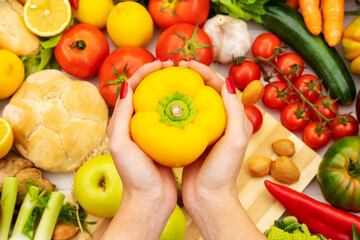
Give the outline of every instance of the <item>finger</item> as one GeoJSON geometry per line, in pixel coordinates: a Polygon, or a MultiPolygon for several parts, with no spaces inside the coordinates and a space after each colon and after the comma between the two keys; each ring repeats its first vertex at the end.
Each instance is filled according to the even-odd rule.
{"type": "Polygon", "coordinates": [[[174,65],[174,61],[171,59],[169,59],[163,62],[162,63],[162,69],[170,67],[173,67],[174,65]]]}
{"type": "Polygon", "coordinates": [[[207,66],[197,61],[193,60],[192,59],[189,63],[189,68],[197,72],[201,75],[204,80],[205,84],[212,87],[213,88],[219,93],[220,93],[224,82],[217,74],[214,70],[207,66]]]}
{"type": "Polygon", "coordinates": [[[163,65],[163,63],[159,60],[155,60],[155,61],[145,64],[138,69],[133,76],[128,79],[129,86],[133,89],[137,89],[136,88],[141,81],[148,75],[151,73],[161,69],[163,65]]]}
{"type": "Polygon", "coordinates": [[[178,64],[179,68],[180,67],[188,68],[189,67],[189,63],[188,60],[184,59],[181,59],[178,64]]]}
{"type": "Polygon", "coordinates": [[[115,106],[114,110],[108,129],[108,135],[110,139],[111,142],[115,142],[130,141],[130,134],[129,130],[130,122],[133,112],[133,102],[132,104],[133,91],[131,87],[127,85],[127,92],[126,96],[122,99],[119,98],[115,106]]]}
{"type": "MultiPolygon", "coordinates": [[[[239,142],[240,138],[244,142],[240,142],[246,145],[250,138],[252,134],[252,124],[248,119],[245,112],[244,107],[240,100],[236,94],[229,93],[226,82],[222,87],[221,94],[224,102],[227,118],[227,123],[224,137],[226,141],[233,142],[239,142]]],[[[232,81],[227,79],[226,81],[232,81]]],[[[233,82],[232,85],[233,87],[233,82]]]]}

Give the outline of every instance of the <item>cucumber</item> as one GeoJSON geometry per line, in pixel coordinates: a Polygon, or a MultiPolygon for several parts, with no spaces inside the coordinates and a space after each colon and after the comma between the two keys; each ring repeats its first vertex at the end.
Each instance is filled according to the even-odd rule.
{"type": "Polygon", "coordinates": [[[338,100],[339,103],[343,105],[349,104],[356,98],[356,88],[351,75],[344,62],[338,53],[335,48],[329,47],[325,41],[323,35],[321,34],[317,36],[312,35],[307,29],[301,14],[284,3],[277,0],[271,0],[264,5],[265,10],[265,14],[261,16],[263,26],[275,34],[295,50],[309,65],[316,73],[320,79],[322,79],[326,89],[330,89],[330,93],[333,98],[338,100]]]}

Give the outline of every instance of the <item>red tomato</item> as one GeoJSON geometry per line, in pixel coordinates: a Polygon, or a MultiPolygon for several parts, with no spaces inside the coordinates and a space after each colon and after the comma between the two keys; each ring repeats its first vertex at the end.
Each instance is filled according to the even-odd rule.
{"type": "Polygon", "coordinates": [[[294,102],[284,107],[281,112],[281,121],[284,126],[291,131],[297,131],[301,130],[308,124],[310,117],[310,113],[309,109],[303,112],[304,108],[303,103],[294,102]],[[308,119],[303,119],[306,118],[308,119]]]}
{"type": "Polygon", "coordinates": [[[245,62],[239,65],[235,65],[235,64],[230,67],[229,74],[229,78],[233,81],[235,85],[239,90],[243,91],[247,85],[251,82],[255,80],[260,80],[261,76],[261,71],[259,67],[255,62],[251,61],[245,61],[245,62]]]}
{"type": "Polygon", "coordinates": [[[168,58],[173,58],[174,62],[178,62],[182,58],[188,59],[193,58],[204,64],[209,65],[212,63],[214,55],[214,50],[212,46],[212,42],[210,38],[206,33],[206,32],[196,26],[186,23],[178,23],[167,28],[160,36],[157,43],[156,48],[156,56],[161,59],[164,60],[168,58]]]}
{"type": "Polygon", "coordinates": [[[150,52],[143,48],[139,47],[131,46],[119,48],[113,52],[106,58],[101,66],[99,73],[99,86],[100,92],[106,102],[112,106],[115,106],[116,100],[121,87],[123,81],[125,81],[129,78],[143,65],[147,63],[151,62],[156,59],[150,52]],[[117,74],[116,76],[113,69],[114,68],[117,74]],[[124,71],[126,65],[126,69],[124,73],[124,71]]]}
{"type": "Polygon", "coordinates": [[[253,134],[257,132],[261,127],[263,122],[263,117],[260,111],[256,106],[248,104],[244,104],[244,107],[245,113],[248,119],[249,119],[253,126],[253,134]]]}
{"type": "MultiPolygon", "coordinates": [[[[344,137],[351,136],[357,136],[358,132],[359,132],[359,128],[357,120],[352,116],[351,115],[346,118],[348,119],[344,121],[337,119],[339,120],[333,120],[330,127],[332,132],[332,136],[336,139],[340,139],[344,137]]],[[[340,116],[345,117],[347,116],[347,114],[343,114],[340,116]]]]}
{"type": "MultiPolygon", "coordinates": [[[[270,84],[270,83],[265,86],[264,94],[262,98],[262,102],[269,108],[274,109],[280,109],[286,106],[287,102],[282,99],[281,96],[290,93],[291,91],[288,87],[286,83],[279,81],[275,81],[270,84]]],[[[291,95],[288,95],[284,96],[287,101],[290,102],[292,97],[291,95]]]]}
{"type": "Polygon", "coordinates": [[[150,0],[148,5],[148,9],[151,16],[157,26],[163,30],[172,25],[179,23],[189,23],[194,25],[199,24],[199,26],[202,26],[206,20],[208,16],[210,8],[210,0],[188,0],[184,1],[180,0],[150,0]]]}
{"type": "Polygon", "coordinates": [[[275,34],[269,33],[264,33],[260,35],[254,40],[252,47],[252,54],[254,58],[259,57],[261,57],[267,59],[273,56],[274,54],[274,49],[277,47],[281,47],[281,41],[275,34]]]}
{"type": "MultiPolygon", "coordinates": [[[[307,125],[306,125],[302,133],[302,138],[305,143],[306,144],[313,149],[318,149],[323,147],[329,142],[331,137],[331,133],[329,132],[319,132],[318,134],[317,130],[319,131],[320,126],[318,126],[316,122],[311,122],[307,125]]],[[[326,125],[322,127],[324,131],[328,131],[330,130],[328,126],[326,125]]]]}
{"type": "MultiPolygon", "coordinates": [[[[336,112],[338,111],[338,105],[334,100],[333,98],[325,96],[322,96],[314,101],[313,104],[319,106],[316,106],[316,108],[322,115],[328,119],[331,119],[336,117],[337,116],[336,112]]],[[[312,119],[316,120],[320,118],[319,117],[317,113],[312,109],[311,110],[311,115],[312,119]]]]}
{"type": "Polygon", "coordinates": [[[109,53],[109,46],[105,35],[97,28],[88,24],[77,24],[68,29],[62,36],[54,51],[55,57],[62,69],[72,76],[79,78],[89,78],[97,74],[100,66],[103,61],[109,53]]]}
{"type": "MultiPolygon", "coordinates": [[[[294,83],[294,87],[300,91],[302,91],[303,96],[308,100],[312,102],[318,98],[320,94],[318,93],[322,91],[322,85],[317,77],[314,76],[310,74],[305,74],[296,79],[294,83]],[[308,90],[310,87],[311,91],[308,90]],[[317,91],[314,90],[317,89],[317,91]]],[[[296,93],[296,98],[300,101],[302,101],[302,98],[297,94],[296,93]]]]}
{"type": "MultiPolygon", "coordinates": [[[[288,78],[290,78],[289,80],[292,81],[301,75],[303,71],[304,63],[300,56],[294,53],[289,52],[279,56],[277,59],[276,66],[281,72],[286,72],[291,71],[291,67],[292,65],[296,65],[303,66],[298,70],[298,74],[294,73],[290,77],[290,73],[284,75],[288,78]]],[[[275,73],[280,80],[285,81],[285,80],[275,69],[275,73]]]]}

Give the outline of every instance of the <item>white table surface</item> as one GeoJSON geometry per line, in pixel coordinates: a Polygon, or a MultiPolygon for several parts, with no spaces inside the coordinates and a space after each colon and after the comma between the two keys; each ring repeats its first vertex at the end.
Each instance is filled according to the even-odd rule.
{"type": "MultiPolygon", "coordinates": [[[[73,182],[73,178],[74,174],[68,173],[64,174],[56,173],[50,173],[44,172],[43,175],[49,179],[52,183],[56,184],[60,192],[67,193],[72,189],[73,182]]],[[[311,197],[320,201],[325,202],[324,198],[321,194],[316,178],[314,178],[311,182],[306,188],[303,192],[311,197]]],[[[251,21],[248,23],[248,27],[252,35],[253,40],[260,34],[269,31],[262,27],[261,25],[251,21]]],[[[210,66],[225,77],[228,77],[228,72],[231,64],[222,64],[214,63],[210,66]]],[[[157,28],[156,27],[153,39],[146,48],[155,55],[155,48],[157,40],[162,31],[157,28]]],[[[265,107],[261,101],[257,104],[279,121],[280,111],[278,110],[272,110],[265,107]]],[[[339,112],[344,113],[353,112],[355,117],[355,101],[351,105],[343,106],[339,106],[339,112]]],[[[354,0],[346,0],[345,7],[348,10],[355,10],[359,8],[356,5],[354,0]]],[[[334,141],[333,139],[329,144],[316,152],[321,156],[323,156],[327,149],[334,141]]],[[[354,16],[345,16],[344,24],[344,28],[351,22],[354,16]]],[[[2,115],[2,111],[4,107],[8,102],[8,100],[0,100],[0,116],[2,115]]],[[[360,89],[360,78],[353,75],[354,80],[356,85],[357,91],[360,89]]],[[[114,44],[109,40],[110,52],[114,51],[116,48],[114,44]]],[[[97,76],[89,80],[93,83],[98,86],[98,78],[97,76]]],[[[303,74],[309,73],[316,75],[312,70],[313,69],[306,68],[303,74]]],[[[342,57],[341,43],[335,47],[342,57]]],[[[294,132],[298,136],[301,140],[301,132],[294,132]]],[[[246,55],[251,57],[251,51],[246,55]]],[[[345,60],[348,67],[349,63],[345,60]]],[[[107,36],[105,29],[104,32],[107,36]]]]}

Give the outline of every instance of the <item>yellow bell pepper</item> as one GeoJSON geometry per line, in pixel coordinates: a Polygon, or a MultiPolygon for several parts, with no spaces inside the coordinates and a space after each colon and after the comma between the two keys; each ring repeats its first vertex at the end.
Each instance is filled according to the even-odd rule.
{"type": "Polygon", "coordinates": [[[152,159],[161,164],[170,167],[183,167],[195,161],[204,151],[209,146],[215,143],[219,137],[223,134],[226,123],[226,113],[222,99],[218,93],[212,88],[205,85],[201,76],[194,71],[187,68],[177,67],[173,67],[160,70],[150,74],[144,78],[134,92],[133,102],[135,113],[131,120],[131,124],[130,129],[132,138],[152,159]]]}
{"type": "Polygon", "coordinates": [[[350,61],[350,71],[354,74],[360,76],[360,16],[358,16],[347,26],[343,33],[342,44],[344,58],[349,61],[350,61]]]}

